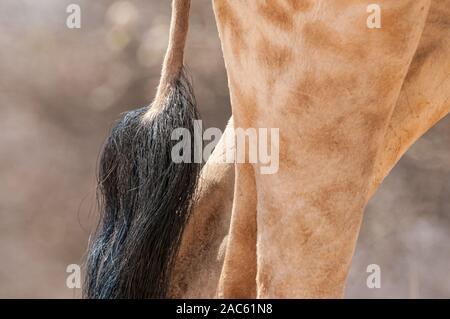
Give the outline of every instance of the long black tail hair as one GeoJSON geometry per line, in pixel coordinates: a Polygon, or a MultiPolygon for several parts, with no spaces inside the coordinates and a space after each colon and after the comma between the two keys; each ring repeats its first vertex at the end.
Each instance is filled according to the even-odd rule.
{"type": "Polygon", "coordinates": [[[200,170],[200,164],[193,163],[176,163],[171,159],[172,147],[178,142],[170,140],[173,130],[177,128],[186,128],[194,135],[194,122],[198,117],[193,91],[183,69],[183,54],[188,26],[190,0],[173,0],[171,28],[168,48],[165,58],[159,86],[154,102],[149,106],[129,112],[114,127],[104,146],[99,165],[98,188],[101,216],[97,229],[90,241],[86,264],[86,278],[84,288],[84,298],[167,298],[168,286],[175,258],[179,248],[182,234],[190,214],[200,170]]]}

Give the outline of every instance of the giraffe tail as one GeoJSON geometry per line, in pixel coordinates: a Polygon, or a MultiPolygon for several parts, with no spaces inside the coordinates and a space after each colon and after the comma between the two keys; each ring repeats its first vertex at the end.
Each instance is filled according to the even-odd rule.
{"type": "Polygon", "coordinates": [[[128,112],[116,125],[105,143],[99,163],[98,194],[101,214],[98,226],[90,241],[86,264],[86,279],[83,293],[85,298],[164,298],[168,296],[168,289],[171,273],[180,244],[182,235],[192,209],[195,191],[200,171],[200,163],[173,161],[172,150],[176,142],[172,140],[173,131],[178,128],[191,132],[191,143],[187,142],[189,154],[193,154],[194,122],[198,117],[193,91],[183,69],[183,55],[188,27],[190,0],[173,0],[169,43],[163,66],[160,82],[155,99],[150,106],[128,112]]]}

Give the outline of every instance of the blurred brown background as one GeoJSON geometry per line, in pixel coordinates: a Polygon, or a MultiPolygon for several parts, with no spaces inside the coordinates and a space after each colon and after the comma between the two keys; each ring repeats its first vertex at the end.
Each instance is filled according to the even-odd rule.
{"type": "MultiPolygon", "coordinates": [[[[147,104],[153,96],[159,76],[161,60],[166,46],[171,2],[158,0],[112,1],[102,0],[0,0],[0,293],[0,297],[39,297],[71,298],[80,296],[80,291],[66,288],[66,265],[82,263],[89,233],[96,220],[95,199],[95,167],[101,145],[115,119],[123,111],[147,104]],[[82,11],[82,29],[66,28],[66,7],[72,3],[80,4],[82,11]]],[[[415,145],[387,179],[371,202],[367,210],[348,285],[347,298],[450,297],[450,118],[446,118],[415,145]],[[381,268],[381,289],[369,289],[366,285],[366,266],[377,263],[381,268]]],[[[230,113],[229,99],[224,66],[210,0],[195,0],[193,4],[187,54],[187,59],[205,125],[223,128],[230,113]]]]}

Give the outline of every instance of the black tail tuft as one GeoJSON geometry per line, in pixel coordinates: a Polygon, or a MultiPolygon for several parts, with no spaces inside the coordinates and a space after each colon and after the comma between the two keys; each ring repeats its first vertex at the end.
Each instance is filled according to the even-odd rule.
{"type": "MultiPolygon", "coordinates": [[[[194,139],[194,120],[199,118],[192,89],[184,73],[181,71],[179,78],[171,86],[159,110],[148,119],[143,119],[149,107],[143,108],[127,113],[113,129],[104,147],[100,161],[98,191],[101,213],[101,219],[96,232],[91,241],[87,261],[87,272],[84,292],[85,298],[167,298],[168,285],[183,231],[190,214],[201,165],[196,163],[173,163],[171,156],[172,147],[178,142],[171,140],[172,131],[176,128],[187,128],[194,139]]],[[[192,139],[191,144],[193,149],[194,144],[192,139]]]]}

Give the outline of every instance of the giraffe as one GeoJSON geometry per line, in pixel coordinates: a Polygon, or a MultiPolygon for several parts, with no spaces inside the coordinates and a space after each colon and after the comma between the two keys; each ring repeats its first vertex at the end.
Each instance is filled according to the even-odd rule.
{"type": "MultiPolygon", "coordinates": [[[[251,298],[256,297],[256,251],[255,247],[256,229],[251,229],[247,239],[251,243],[229,268],[238,270],[231,274],[230,288],[223,284],[222,271],[230,271],[223,268],[224,248],[228,242],[239,241],[231,238],[234,234],[229,235],[234,181],[234,168],[231,164],[227,166],[214,164],[217,156],[223,156],[225,146],[221,140],[211,160],[204,169],[202,182],[206,186],[186,231],[179,258],[179,264],[173,282],[173,295],[179,297],[210,297],[251,298]],[[221,206],[217,202],[216,198],[220,198],[221,206]],[[194,228],[197,236],[192,236],[194,228]],[[181,286],[191,288],[182,290],[181,286]],[[222,287],[218,282],[222,278],[222,287]],[[211,275],[205,277],[204,272],[211,275]],[[206,227],[205,222],[211,227],[206,227]]],[[[447,39],[450,30],[444,21],[448,21],[450,2],[432,1],[431,6],[421,38],[385,132],[382,149],[377,159],[370,183],[368,198],[372,196],[385,177],[411,145],[450,111],[449,94],[450,88],[449,69],[450,44],[447,39]]],[[[220,24],[219,15],[228,9],[229,20],[233,21],[228,23],[238,25],[236,18],[231,12],[239,12],[239,8],[234,10],[224,2],[215,1],[215,10],[220,24]]],[[[231,118],[227,130],[232,130],[233,122],[231,118]]],[[[312,294],[308,297],[320,297],[324,295],[312,294]]],[[[228,31],[232,35],[239,33],[228,31]]],[[[337,296],[343,296],[341,291],[337,296]]],[[[235,234],[238,238],[243,235],[235,234]]],[[[231,35],[228,41],[232,42],[231,35]]],[[[303,6],[308,7],[304,1],[303,6]]]]}
{"type": "MultiPolygon", "coordinates": [[[[168,207],[187,215],[186,219],[175,219],[172,237],[167,238],[170,252],[162,256],[146,255],[147,245],[134,240],[142,220],[147,223],[146,215],[131,219],[131,232],[116,218],[102,218],[105,231],[98,234],[91,249],[88,297],[210,297],[233,298],[309,298],[342,297],[365,205],[385,176],[411,145],[424,133],[450,111],[449,94],[449,1],[411,0],[381,1],[383,28],[369,31],[366,22],[368,1],[339,0],[335,1],[276,0],[242,1],[213,0],[228,78],[233,115],[227,128],[280,127],[280,171],[273,175],[260,175],[257,164],[215,164],[229,146],[222,140],[201,172],[194,207],[190,206],[191,197],[184,198],[181,207],[168,207]],[[166,266],[160,277],[146,272],[156,264],[166,266]],[[128,251],[113,254],[124,233],[128,251]],[[110,266],[111,260],[132,269],[125,271],[110,266]],[[113,270],[112,281],[106,270],[113,270]],[[143,284],[153,286],[150,293],[143,284]],[[149,263],[141,257],[150,257],[149,263]]],[[[174,0],[170,40],[157,97],[150,108],[146,109],[138,131],[153,132],[180,104],[186,107],[189,119],[195,117],[190,99],[180,89],[184,42],[186,38],[189,0],[174,0]]],[[[122,165],[148,177],[147,163],[135,162],[122,165]]],[[[130,208],[141,207],[133,196],[130,208]]],[[[186,173],[170,166],[176,176],[186,173]]],[[[196,179],[196,170],[188,167],[192,178],[196,179]]],[[[188,179],[187,184],[191,187],[197,184],[188,179]]],[[[167,243],[159,240],[155,248],[167,243]]],[[[118,132],[128,137],[128,131],[118,132]]]]}

